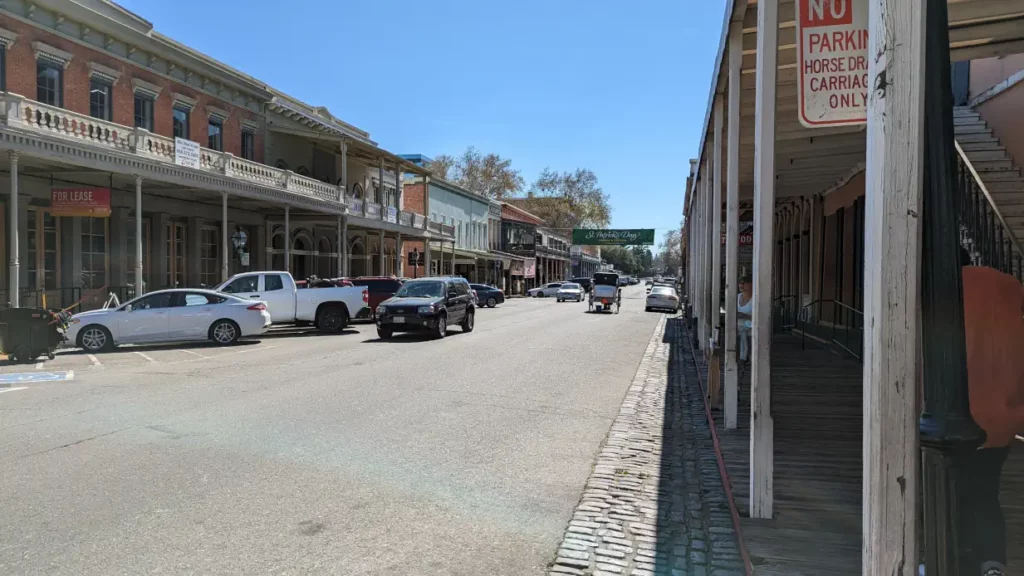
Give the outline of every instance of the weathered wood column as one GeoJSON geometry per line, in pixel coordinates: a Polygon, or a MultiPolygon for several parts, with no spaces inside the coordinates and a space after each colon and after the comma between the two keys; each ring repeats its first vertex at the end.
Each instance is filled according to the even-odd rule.
{"type": "Polygon", "coordinates": [[[730,28],[729,39],[728,128],[727,132],[726,231],[726,297],[724,412],[725,428],[737,429],[738,395],[737,312],[738,284],[739,151],[741,102],[742,22],[733,22],[730,28]]]}
{"type": "Polygon", "coordinates": [[[10,185],[9,202],[7,208],[9,212],[8,232],[9,276],[8,303],[10,307],[15,308],[20,307],[20,274],[19,251],[19,220],[18,195],[19,191],[18,178],[18,167],[19,153],[15,151],[9,151],[10,171],[10,185]]]}
{"type": "Polygon", "coordinates": [[[721,243],[722,213],[722,135],[724,119],[723,99],[720,94],[715,97],[713,113],[713,147],[711,176],[712,180],[711,224],[710,247],[712,251],[711,304],[711,330],[719,326],[721,303],[722,254],[721,243]]]}
{"type": "Polygon", "coordinates": [[[775,125],[778,19],[779,0],[762,0],[758,5],[755,117],[754,210],[753,299],[751,361],[751,424],[750,477],[750,517],[755,518],[771,518],[773,514],[773,423],[770,406],[772,319],[772,298],[775,196],[774,192],[775,170],[775,125]]]}
{"type": "Polygon", "coordinates": [[[916,532],[916,500],[918,488],[917,361],[919,270],[919,221],[922,180],[923,104],[924,31],[925,7],[938,4],[921,0],[872,0],[869,9],[869,82],[871,86],[868,103],[865,213],[865,264],[863,388],[864,393],[862,571],[865,575],[888,574],[910,576],[917,573],[916,532]]]}

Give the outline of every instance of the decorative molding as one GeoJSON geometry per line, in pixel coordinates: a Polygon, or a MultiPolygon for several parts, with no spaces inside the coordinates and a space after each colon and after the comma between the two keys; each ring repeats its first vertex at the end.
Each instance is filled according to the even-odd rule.
{"type": "Polygon", "coordinates": [[[16,40],[19,35],[16,33],[6,29],[0,27],[0,42],[8,49],[14,44],[16,40]]]}
{"type": "Polygon", "coordinates": [[[91,32],[92,32],[91,28],[87,26],[86,26],[82,28],[81,34],[81,38],[83,41],[87,41],[91,32]]]}
{"type": "Polygon", "coordinates": [[[55,15],[56,17],[54,27],[58,31],[62,30],[63,26],[65,22],[65,17],[63,14],[57,13],[55,15]]]}
{"type": "Polygon", "coordinates": [[[44,59],[58,64],[66,69],[74,55],[39,41],[34,41],[32,44],[36,59],[44,59]]]}
{"type": "Polygon", "coordinates": [[[110,83],[113,85],[117,83],[121,75],[121,72],[95,62],[89,62],[90,74],[90,78],[97,77],[110,83]]]}
{"type": "Polygon", "coordinates": [[[106,35],[104,41],[104,48],[108,51],[112,51],[112,47],[114,42],[114,38],[110,35],[106,35]]]}
{"type": "Polygon", "coordinates": [[[242,129],[245,130],[249,130],[254,132],[258,132],[259,126],[258,122],[244,117],[241,121],[242,129]]]}
{"type": "Polygon", "coordinates": [[[155,99],[157,98],[162,90],[161,87],[146,81],[139,78],[132,78],[133,92],[141,92],[155,99]]]}
{"type": "Polygon", "coordinates": [[[973,109],[1011,88],[1024,80],[1024,69],[1011,75],[1002,81],[983,92],[970,101],[968,105],[973,109]]]}
{"type": "Polygon", "coordinates": [[[181,93],[172,92],[173,107],[186,108],[191,111],[197,105],[197,100],[181,93]]]}
{"type": "Polygon", "coordinates": [[[207,105],[206,109],[208,116],[218,119],[222,121],[226,121],[230,117],[230,112],[226,110],[209,105],[207,105]]]}

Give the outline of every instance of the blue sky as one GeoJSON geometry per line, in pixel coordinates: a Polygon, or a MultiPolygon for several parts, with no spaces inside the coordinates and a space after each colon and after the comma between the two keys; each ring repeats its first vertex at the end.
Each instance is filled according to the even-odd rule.
{"type": "Polygon", "coordinates": [[[469,145],[510,158],[529,184],[545,166],[561,171],[582,167],[592,169],[611,198],[615,228],[656,228],[659,237],[679,224],[688,163],[697,148],[721,26],[725,0],[641,0],[635,3],[607,0],[438,0],[414,2],[401,0],[173,0],[118,0],[122,5],[154,23],[156,29],[308,103],[327,106],[337,116],[365,130],[383,147],[396,153],[457,154],[469,145]]]}

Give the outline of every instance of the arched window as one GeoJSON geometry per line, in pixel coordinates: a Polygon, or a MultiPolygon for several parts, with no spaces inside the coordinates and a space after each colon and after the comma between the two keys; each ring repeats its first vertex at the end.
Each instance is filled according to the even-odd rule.
{"type": "Polygon", "coordinates": [[[352,188],[352,197],[362,199],[364,196],[364,191],[362,185],[358,183],[355,183],[352,188]]]}
{"type": "Polygon", "coordinates": [[[366,250],[361,238],[356,237],[351,240],[349,249],[350,267],[349,273],[351,277],[366,276],[367,274],[366,267],[367,263],[366,254],[366,250]]]}
{"type": "Polygon", "coordinates": [[[278,232],[273,235],[271,241],[272,254],[271,263],[271,268],[277,271],[281,271],[285,270],[285,237],[283,232],[278,232]]]}
{"type": "Polygon", "coordinates": [[[332,278],[339,275],[335,273],[336,261],[332,253],[331,242],[328,238],[324,237],[319,239],[318,252],[318,258],[317,275],[322,278],[332,278]]]}

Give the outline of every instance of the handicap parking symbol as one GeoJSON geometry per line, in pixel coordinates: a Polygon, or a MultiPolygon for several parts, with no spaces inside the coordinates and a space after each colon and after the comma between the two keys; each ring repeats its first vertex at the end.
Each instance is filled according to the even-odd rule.
{"type": "Polygon", "coordinates": [[[42,382],[69,381],[74,379],[74,371],[67,371],[45,372],[18,373],[12,374],[0,374],[0,387],[6,387],[15,384],[42,382]]]}

